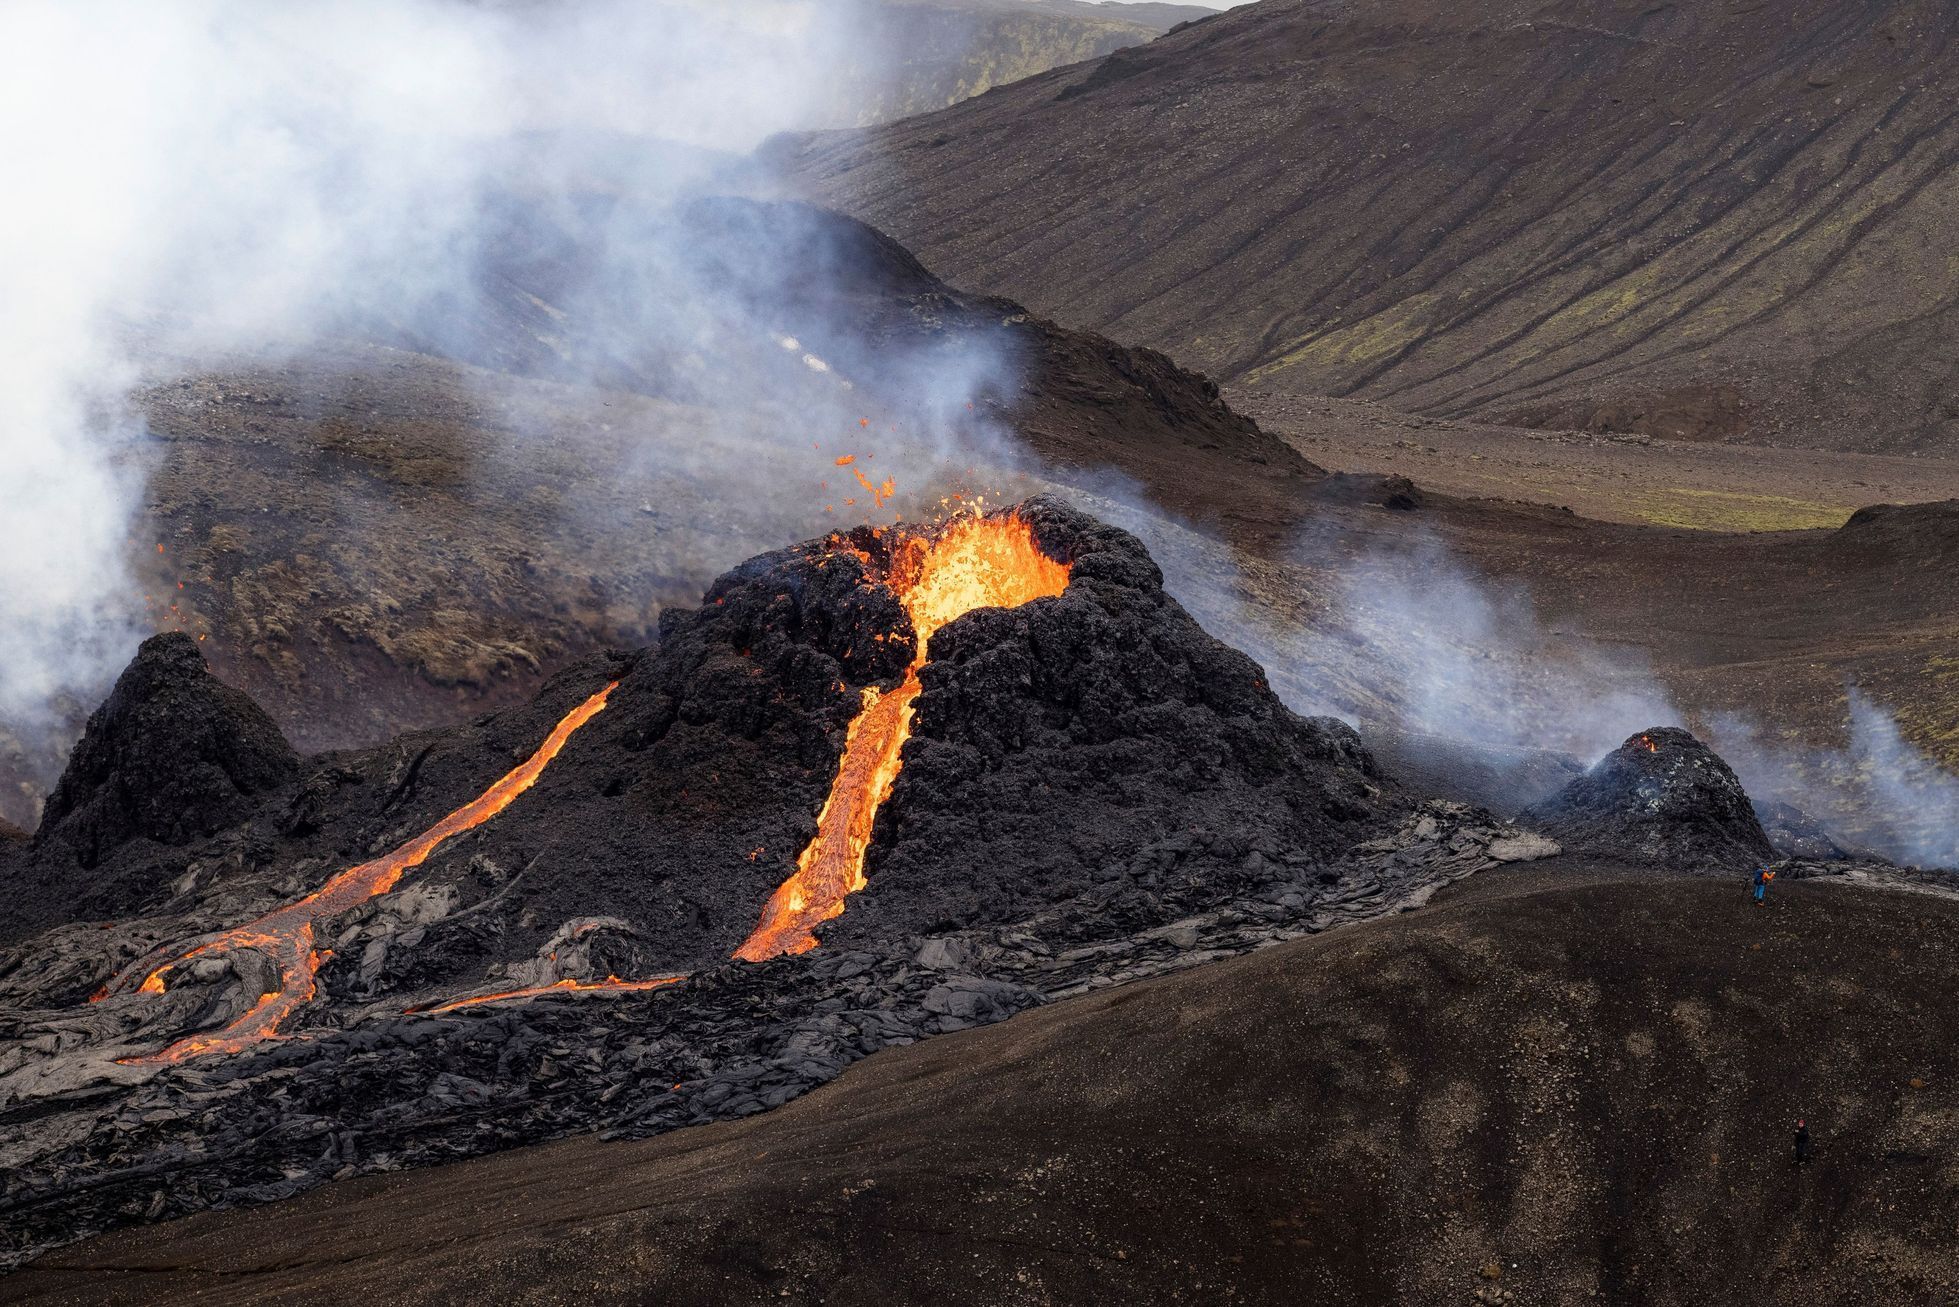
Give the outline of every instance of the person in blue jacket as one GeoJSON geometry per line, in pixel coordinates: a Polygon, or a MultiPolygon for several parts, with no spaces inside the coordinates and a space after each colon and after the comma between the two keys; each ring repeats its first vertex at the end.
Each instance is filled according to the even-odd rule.
{"type": "Polygon", "coordinates": [[[1763,904],[1769,884],[1774,880],[1776,873],[1765,867],[1759,867],[1755,872],[1752,879],[1753,897],[1758,906],[1763,904]]]}

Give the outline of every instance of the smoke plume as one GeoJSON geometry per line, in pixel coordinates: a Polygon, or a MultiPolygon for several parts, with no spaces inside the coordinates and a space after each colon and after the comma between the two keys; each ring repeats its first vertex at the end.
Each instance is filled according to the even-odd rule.
{"type": "MultiPolygon", "coordinates": [[[[1381,536],[1314,524],[1279,564],[1234,553],[1228,546],[1147,506],[1134,488],[1103,475],[1083,498],[1095,512],[1144,538],[1166,575],[1166,588],[1214,634],[1253,655],[1267,670],[1276,691],[1298,713],[1338,716],[1366,733],[1384,730],[1432,738],[1426,746],[1487,755],[1504,750],[1552,750],[1589,765],[1632,734],[1655,725],[1685,725],[1718,750],[1757,800],[1789,803],[1820,822],[1841,840],[1904,863],[1959,868],[1959,780],[1907,740],[1893,716],[1856,686],[1846,687],[1843,743],[1814,744],[1739,705],[1725,711],[1684,711],[1639,652],[1544,622],[1526,585],[1482,575],[1443,541],[1419,530],[1381,536]]],[[[1421,738],[1402,743],[1404,754],[1421,756],[1421,738]]]]}
{"type": "MultiPolygon", "coordinates": [[[[144,480],[155,459],[135,391],[247,360],[307,359],[327,337],[425,351],[507,372],[688,399],[737,396],[753,417],[708,431],[651,431],[616,458],[621,480],[682,468],[727,483],[753,531],[697,565],[702,574],[821,520],[822,502],[786,504],[762,491],[769,460],[815,431],[884,421],[885,471],[922,469],[1010,443],[964,416],[974,388],[995,383],[1009,365],[969,342],[882,358],[855,341],[835,283],[849,252],[791,207],[766,207],[739,221],[710,207],[716,194],[768,195],[772,179],[748,153],[770,134],[836,118],[834,69],[877,61],[880,42],[853,0],[325,0],[307,5],[234,0],[16,0],[0,8],[0,110],[10,197],[0,216],[9,270],[0,318],[0,531],[0,755],[37,736],[58,745],[154,621],[131,558],[165,543],[143,538],[144,480]]],[[[511,439],[569,437],[512,420],[511,439]]]]}

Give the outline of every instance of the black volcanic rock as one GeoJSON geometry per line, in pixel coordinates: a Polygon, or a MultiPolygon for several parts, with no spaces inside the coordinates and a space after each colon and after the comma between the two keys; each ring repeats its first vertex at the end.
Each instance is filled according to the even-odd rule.
{"type": "Polygon", "coordinates": [[[1854,861],[1875,863],[1886,861],[1873,851],[1844,843],[1818,820],[1800,808],[1781,800],[1756,800],[1753,807],[1771,845],[1781,857],[1821,862],[1854,861]]]}
{"type": "Polygon", "coordinates": [[[1568,848],[1659,864],[1672,871],[1741,870],[1777,857],[1750,800],[1731,768],[1692,734],[1679,728],[1654,728],[1634,736],[1556,794],[1521,813],[1518,822],[1550,835],[1568,848]]]}
{"type": "Polygon", "coordinates": [[[84,867],[93,866],[114,848],[139,837],[167,845],[181,845],[237,822],[252,808],[254,798],[295,778],[300,759],[272,721],[250,698],[212,676],[194,640],[182,633],[166,633],[146,639],[102,706],[92,715],[60,781],[46,804],[36,843],[64,844],[84,867]]]}

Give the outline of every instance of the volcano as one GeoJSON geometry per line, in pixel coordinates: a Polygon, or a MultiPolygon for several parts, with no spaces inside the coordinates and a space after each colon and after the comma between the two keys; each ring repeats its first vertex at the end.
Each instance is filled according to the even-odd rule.
{"type": "Polygon", "coordinates": [[[238,821],[249,812],[254,797],[293,781],[299,771],[299,757],[268,716],[246,696],[212,677],[191,636],[177,631],[148,639],[92,718],[44,812],[39,836],[68,845],[80,866],[93,867],[120,844],[138,838],[179,846],[238,821]]]}
{"type": "Polygon", "coordinates": [[[1520,821],[1572,847],[1642,863],[1739,871],[1774,860],[1777,856],[1748,795],[1728,764],[1685,729],[1657,727],[1632,736],[1579,777],[1520,815],[1520,821]]]}
{"type": "Polygon", "coordinates": [[[1459,804],[1423,804],[1382,775],[1350,727],[1289,712],[1250,659],[1208,636],[1163,589],[1159,570],[1136,539],[1050,498],[931,526],[856,529],[758,556],[716,580],[697,609],[668,611],[656,647],[589,659],[555,678],[530,706],[368,750],[296,761],[248,700],[216,683],[186,640],[147,643],[78,748],[52,823],[0,869],[16,887],[0,974],[0,1117],[17,1128],[0,1149],[13,1254],[129,1219],[281,1196],[322,1180],[586,1129],[642,1134],[779,1105],[875,1049],[998,1019],[1050,999],[1381,914],[1475,870],[1552,851],[1459,804]],[[175,730],[252,766],[206,773],[154,765],[175,730]]]}

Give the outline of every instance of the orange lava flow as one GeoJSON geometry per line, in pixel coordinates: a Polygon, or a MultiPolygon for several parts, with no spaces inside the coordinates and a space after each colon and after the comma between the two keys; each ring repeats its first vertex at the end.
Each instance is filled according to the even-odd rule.
{"type": "Polygon", "coordinates": [[[437,1014],[479,1004],[523,1000],[549,993],[603,991],[611,992],[652,990],[679,983],[685,976],[673,976],[629,981],[610,975],[604,981],[587,981],[574,978],[566,978],[544,985],[465,997],[433,1005],[408,1009],[408,1014],[437,1014]]]}
{"type": "Polygon", "coordinates": [[[899,772],[931,636],[941,627],[975,608],[1014,608],[1038,598],[1060,595],[1068,583],[1071,568],[1042,554],[1027,523],[1017,517],[961,517],[932,537],[911,537],[902,542],[885,581],[903,602],[914,628],[914,655],[901,684],[887,693],[867,687],[860,711],[848,729],[843,757],[819,817],[817,833],[799,855],[797,869],[770,897],[758,925],[733,956],[750,963],[815,948],[814,927],[843,913],[846,896],[865,887],[864,863],[877,810],[888,796],[899,772]]]}
{"type": "Polygon", "coordinates": [[[279,972],[278,988],[262,995],[251,1009],[224,1028],[187,1037],[154,1054],[126,1060],[132,1063],[175,1063],[208,1053],[236,1052],[276,1033],[283,1022],[315,996],[315,975],[331,953],[314,949],[315,925],[392,890],[406,872],[419,865],[449,838],[488,822],[532,786],[574,732],[604,708],[616,682],[596,693],[561,719],[537,751],[475,799],[383,857],[342,871],[313,893],[245,925],[223,933],[151,971],[137,988],[142,993],[165,993],[167,972],[191,960],[247,950],[265,956],[279,972]]]}

